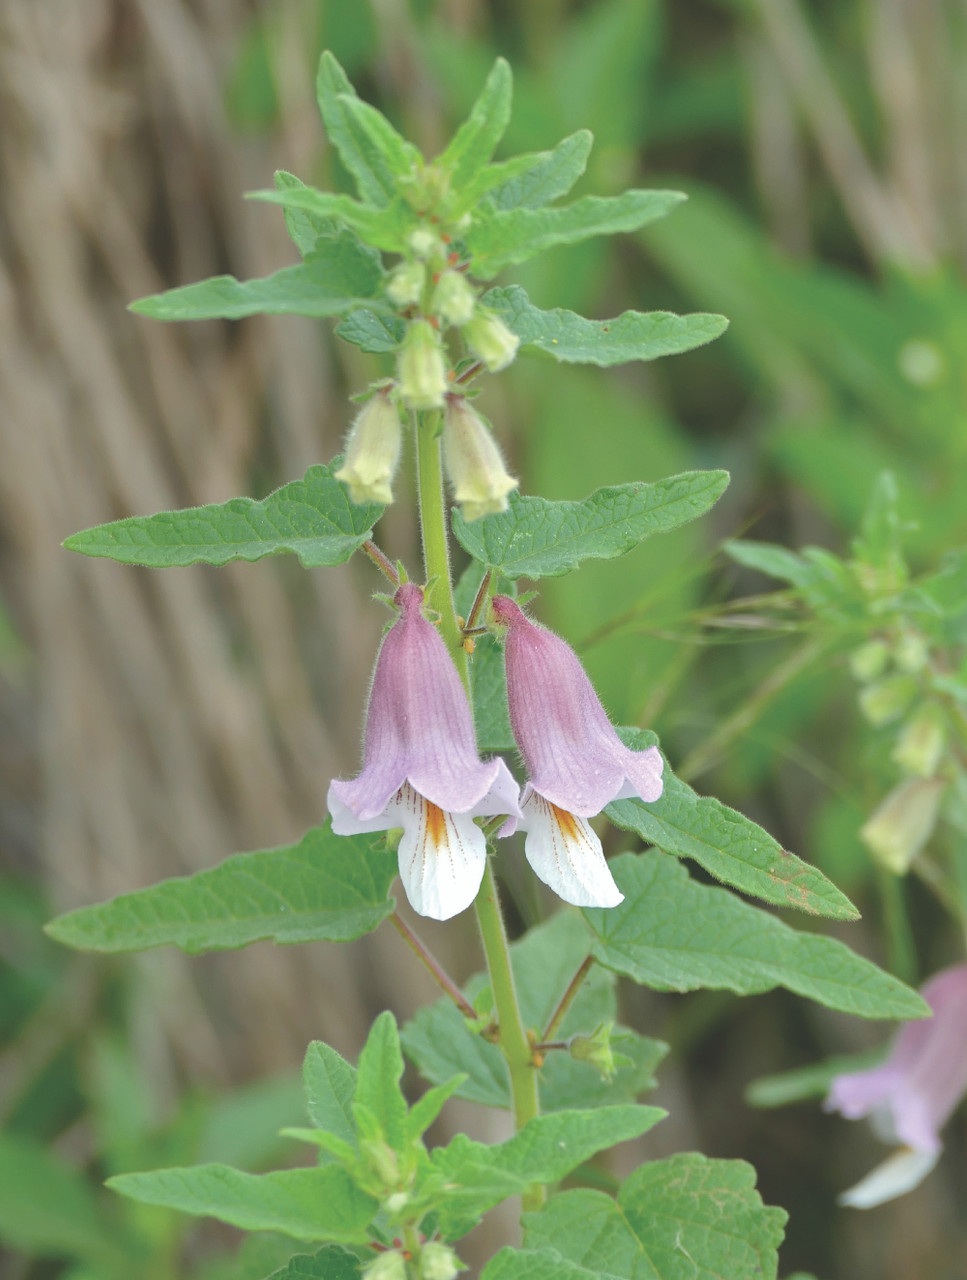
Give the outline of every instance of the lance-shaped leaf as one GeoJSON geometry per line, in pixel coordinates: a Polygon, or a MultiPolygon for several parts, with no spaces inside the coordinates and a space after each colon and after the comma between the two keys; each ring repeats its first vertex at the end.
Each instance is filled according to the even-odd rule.
{"type": "Polygon", "coordinates": [[[354,91],[340,93],[337,100],[345,118],[349,120],[356,134],[365,144],[370,154],[377,153],[385,169],[395,178],[408,176],[416,166],[422,166],[423,158],[418,148],[404,138],[378,109],[360,99],[354,91]]]}
{"type": "Polygon", "coordinates": [[[369,353],[382,354],[395,351],[401,345],[405,332],[405,321],[393,314],[380,314],[365,308],[359,308],[350,313],[335,329],[337,336],[369,353]]]}
{"type": "Polygon", "coordinates": [[[340,1243],[365,1243],[368,1225],[379,1208],[378,1202],[355,1186],[348,1174],[339,1165],[279,1171],[263,1175],[249,1174],[224,1165],[211,1164],[190,1168],[176,1168],[120,1175],[109,1179],[107,1185],[118,1192],[141,1203],[169,1208],[197,1216],[210,1216],[248,1231],[277,1231],[301,1240],[340,1243]]]}
{"type": "Polygon", "coordinates": [[[498,209],[537,208],[553,202],[568,193],[584,172],[593,142],[593,137],[589,130],[581,130],[564,139],[550,152],[540,153],[533,157],[534,164],[523,173],[505,182],[491,193],[491,199],[498,209]]]}
{"type": "Polygon", "coordinates": [[[47,925],[47,932],[58,941],[81,950],[124,952],[173,944],[191,955],[211,950],[235,949],[263,939],[288,944],[322,940],[348,941],[375,929],[396,905],[387,893],[396,873],[396,856],[369,836],[347,837],[334,835],[328,825],[310,830],[297,845],[232,856],[211,870],[164,881],[155,886],[65,914],[47,925]]]}
{"type": "MultiPolygon", "coordinates": [[[[301,210],[285,208],[284,213],[287,229],[302,258],[311,253],[318,238],[322,236],[334,236],[341,231],[333,219],[316,217],[301,210]]],[[[305,189],[306,184],[286,170],[277,170],[274,175],[274,182],[277,190],[305,189]]]]}
{"type": "Polygon", "coordinates": [[[587,558],[608,559],[622,555],[647,537],[673,529],[705,513],[723,493],[730,479],[726,471],[686,472],[651,484],[640,482],[599,489],[582,501],[554,501],[511,493],[507,511],[467,523],[457,510],[453,516],[454,536],[475,560],[501,572],[508,579],[553,577],[567,573],[587,558]]]}
{"type": "Polygon", "coordinates": [[[351,1145],[356,1144],[356,1128],[351,1109],[351,1104],[356,1086],[357,1071],[334,1049],[320,1041],[312,1041],[308,1047],[303,1064],[303,1081],[309,1118],[317,1128],[333,1134],[351,1145]]]}
{"type": "Polygon", "coordinates": [[[407,1105],[399,1085],[404,1069],[404,1065],[396,1022],[392,1012],[384,1011],[373,1024],[359,1057],[352,1110],[363,1109],[375,1124],[382,1139],[396,1151],[402,1151],[407,1144],[407,1105]]]}
{"type": "Polygon", "coordinates": [[[327,1245],[314,1254],[300,1254],[290,1258],[286,1265],[270,1275],[267,1280],[360,1280],[362,1273],[362,1264],[359,1257],[338,1245],[327,1245]]]}
{"type": "MultiPolygon", "coordinates": [[[[781,906],[794,906],[806,912],[831,918],[851,920],[859,918],[859,913],[849,900],[821,871],[783,849],[766,831],[740,813],[711,797],[702,797],[674,775],[665,760],[663,774],[664,788],[659,800],[645,804],[637,799],[613,801],[606,809],[607,817],[622,829],[633,831],[665,852],[695,860],[715,878],[753,896],[781,906]]],[[[633,728],[619,728],[619,736],[633,750],[643,750],[658,743],[654,733],[633,728]]]]}
{"type": "MultiPolygon", "coordinates": [[[[360,243],[355,234],[345,230],[334,234],[317,236],[302,263],[284,268],[267,277],[241,282],[231,275],[219,276],[141,299],[131,304],[130,309],[151,318],[168,321],[202,320],[216,318],[237,319],[256,314],[293,314],[311,317],[343,315],[374,297],[379,291],[384,274],[378,254],[360,243]]],[[[281,194],[286,195],[300,188],[286,188],[281,194]]]]}
{"type": "Polygon", "coordinates": [[[657,990],[727,989],[743,995],[781,986],[837,1010],[869,1018],[910,1019],[927,1016],[929,1007],[915,991],[834,939],[794,930],[728,891],[693,883],[681,863],[657,850],[644,855],[622,855],[608,864],[626,899],[611,910],[585,909],[584,914],[597,938],[591,952],[603,965],[657,990]]]}
{"type": "Polygon", "coordinates": [[[354,505],[345,486],[333,476],[343,461],[337,457],[331,464],[311,466],[303,480],[286,484],[260,501],[242,497],[218,504],[119,520],[73,534],[63,542],[67,549],[124,563],[159,568],[203,563],[220,566],[234,560],[256,561],[267,556],[290,552],[296,554],[304,568],[332,566],[345,562],[370,537],[384,507],[373,504],[354,505]]]}
{"type": "Polygon", "coordinates": [[[522,349],[538,350],[564,363],[588,363],[605,367],[636,360],[649,360],[690,350],[716,338],[728,327],[726,317],[703,313],[681,316],[668,312],[625,312],[612,320],[594,321],[562,308],[545,311],[533,306],[522,287],[511,286],[490,291],[483,300],[520,339],[522,349]]]}
{"type": "Polygon", "coordinates": [[[259,190],[246,193],[246,198],[280,205],[285,209],[302,211],[318,219],[331,219],[354,232],[369,245],[390,252],[403,251],[407,231],[416,224],[416,215],[406,201],[398,197],[384,207],[361,203],[346,195],[324,192],[308,186],[300,186],[277,190],[259,190]]]}
{"type": "Polygon", "coordinates": [[[508,266],[522,262],[556,245],[577,243],[592,237],[633,231],[667,214],[686,197],[677,191],[632,190],[615,197],[585,197],[568,206],[541,208],[522,208],[483,213],[466,234],[465,244],[473,259],[470,271],[477,277],[489,279],[508,266]]]}
{"type": "Polygon", "coordinates": [[[470,663],[470,680],[477,744],[480,752],[514,750],[516,746],[509,720],[503,650],[490,635],[477,637],[474,653],[470,663]]]}
{"type": "Polygon", "coordinates": [[[354,179],[362,200],[377,206],[388,205],[397,192],[394,173],[382,149],[374,140],[361,118],[352,110],[348,100],[357,96],[355,90],[335,56],[330,51],[323,51],[319,62],[316,80],[317,101],[328,139],[337,151],[345,168],[354,179]]]}
{"type": "Polygon", "coordinates": [[[457,195],[474,179],[491,158],[505,131],[510,118],[512,98],[512,73],[506,59],[497,58],[484,85],[467,118],[434,164],[450,172],[452,188],[457,195]]]}
{"type": "MultiPolygon", "coordinates": [[[[786,1216],[785,1210],[764,1206],[755,1188],[755,1170],[743,1161],[712,1160],[692,1152],[648,1163],[636,1170],[623,1185],[616,1200],[598,1191],[574,1190],[555,1195],[540,1211],[525,1216],[525,1245],[539,1255],[556,1252],[591,1277],[640,1277],[654,1280],[774,1280],[786,1216]]],[[[507,1264],[487,1266],[485,1280],[510,1280],[528,1273],[507,1264]]],[[[564,1266],[561,1277],[572,1274],[564,1266]]]]}

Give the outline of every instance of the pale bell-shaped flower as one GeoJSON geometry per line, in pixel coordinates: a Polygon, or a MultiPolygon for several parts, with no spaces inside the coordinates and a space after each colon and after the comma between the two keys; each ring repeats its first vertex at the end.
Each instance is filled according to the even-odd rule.
{"type": "Polygon", "coordinates": [[[410,322],[398,358],[398,370],[399,390],[405,404],[410,409],[423,410],[443,407],[447,387],[445,358],[439,333],[427,319],[418,319],[410,322]]]}
{"type": "Polygon", "coordinates": [[[466,325],[473,315],[476,299],[475,292],[463,273],[455,270],[446,270],[441,275],[435,287],[431,302],[431,309],[444,325],[460,327],[466,325]]]}
{"type": "Polygon", "coordinates": [[[346,443],[344,464],[335,474],[335,478],[347,484],[352,502],[357,504],[376,503],[387,504],[392,501],[391,485],[397,469],[401,449],[402,435],[399,411],[385,390],[380,390],[363,405],[350,430],[346,443]]]}
{"type": "Polygon", "coordinates": [[[946,784],[943,779],[908,778],[891,790],[860,830],[860,836],[874,858],[891,872],[898,875],[906,874],[917,855],[932,835],[937,821],[940,803],[946,784]]]}
{"type": "Polygon", "coordinates": [[[937,703],[927,702],[917,709],[902,729],[891,754],[893,761],[906,771],[922,778],[931,778],[936,774],[946,746],[946,727],[943,709],[937,703]]]}
{"type": "Polygon", "coordinates": [[[418,913],[443,921],[469,907],[479,888],[486,865],[486,838],[473,819],[478,816],[520,816],[518,787],[502,759],[482,763],[477,754],[471,710],[462,684],[440,634],[422,615],[423,590],[409,582],[401,586],[393,599],[402,612],[385,636],[377,658],[367,711],[363,769],[355,780],[331,782],[327,801],[334,832],[344,835],[403,828],[398,850],[399,874],[410,903],[418,913]]]}
{"type": "Polygon", "coordinates": [[[853,1119],[870,1116],[876,1132],[887,1141],[901,1144],[900,1149],[857,1184],[839,1197],[840,1204],[869,1209],[914,1189],[937,1163],[941,1149],[940,1131],[967,1090],[967,965],[961,964],[936,974],[920,991],[934,1012],[932,1017],[903,1025],[885,1062],[869,1070],[839,1075],[833,1081],[823,1108],[853,1119]]]}
{"type": "Polygon", "coordinates": [[[478,307],[461,331],[470,349],[491,373],[498,372],[508,366],[515,358],[520,340],[497,316],[483,308],[478,307]]]}
{"type": "Polygon", "coordinates": [[[417,305],[421,300],[426,283],[427,273],[425,264],[420,261],[403,262],[393,270],[385,286],[386,294],[396,307],[403,308],[417,305]]]}
{"type": "Polygon", "coordinates": [[[447,405],[442,440],[444,466],[452,486],[454,499],[460,505],[464,520],[469,521],[507,510],[509,494],[519,482],[508,474],[498,447],[489,426],[463,396],[447,395],[447,405]]]}
{"type": "Polygon", "coordinates": [[[450,1246],[438,1241],[430,1241],[421,1246],[419,1262],[421,1280],[455,1280],[460,1271],[468,1269],[450,1246]]]}
{"type": "Polygon", "coordinates": [[[560,637],[532,622],[512,599],[497,594],[492,600],[495,619],[508,628],[504,644],[511,726],[530,778],[521,797],[521,826],[526,833],[525,854],[534,872],[564,900],[578,906],[613,907],[624,899],[606,864],[599,838],[586,820],[614,800],[635,797],[650,803],[662,796],[662,758],[656,746],[636,752],[622,744],[576,654],[560,637]]]}

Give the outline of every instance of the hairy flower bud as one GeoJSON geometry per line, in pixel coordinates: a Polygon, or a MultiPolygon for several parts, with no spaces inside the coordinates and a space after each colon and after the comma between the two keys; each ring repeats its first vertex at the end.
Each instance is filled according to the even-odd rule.
{"type": "Polygon", "coordinates": [[[852,652],[849,659],[850,672],[857,681],[864,683],[877,679],[884,674],[890,657],[890,652],[885,640],[874,639],[865,643],[852,652]]]}
{"type": "Polygon", "coordinates": [[[946,733],[943,709],[935,703],[924,703],[903,727],[892,753],[892,759],[906,771],[923,778],[930,778],[935,775],[946,744],[946,733]]]}
{"type": "Polygon", "coordinates": [[[910,675],[897,675],[884,678],[863,688],[859,694],[860,709],[867,720],[876,727],[880,727],[896,719],[905,713],[917,692],[917,683],[910,675]]]}
{"type": "Polygon", "coordinates": [[[942,779],[917,779],[903,781],[889,793],[860,830],[860,836],[875,859],[890,871],[898,875],[906,874],[917,855],[932,835],[938,817],[940,801],[946,784],[942,779]]]}
{"type": "Polygon", "coordinates": [[[447,384],[444,355],[439,335],[434,327],[424,318],[410,322],[398,360],[398,376],[401,395],[408,408],[420,410],[443,407],[447,384]]]}
{"type": "Polygon", "coordinates": [[[413,230],[408,237],[408,244],[410,249],[418,258],[425,259],[442,249],[442,242],[438,234],[426,227],[421,226],[413,230]]]}
{"type": "Polygon", "coordinates": [[[447,397],[447,407],[443,435],[443,452],[444,464],[452,486],[455,500],[461,507],[464,519],[470,521],[506,510],[508,495],[519,483],[507,473],[499,449],[487,424],[462,396],[452,395],[447,397]]]}
{"type": "Polygon", "coordinates": [[[473,315],[475,304],[475,293],[464,274],[458,271],[448,270],[442,273],[433,294],[431,306],[433,313],[438,316],[444,325],[460,327],[466,325],[473,315]]]}
{"type": "Polygon", "coordinates": [[[397,1250],[387,1250],[379,1253],[377,1257],[367,1265],[363,1273],[365,1280],[407,1280],[407,1269],[405,1260],[401,1252],[397,1250]]]}
{"type": "Polygon", "coordinates": [[[466,1270],[466,1265],[462,1263],[454,1251],[446,1244],[434,1240],[425,1244],[420,1251],[420,1272],[421,1280],[455,1280],[461,1270],[466,1270]]]}
{"type": "Polygon", "coordinates": [[[468,345],[491,374],[505,368],[514,360],[519,344],[519,339],[499,318],[483,308],[478,307],[472,317],[463,328],[463,334],[468,345]]]}
{"type": "Polygon", "coordinates": [[[342,466],[334,476],[348,485],[351,499],[355,504],[374,503],[388,504],[392,501],[391,484],[398,465],[402,436],[398,409],[390,400],[387,392],[380,390],[363,405],[350,430],[346,443],[345,460],[342,466]]]}
{"type": "Polygon", "coordinates": [[[419,261],[401,263],[391,274],[385,288],[386,293],[393,304],[399,308],[414,306],[420,302],[426,282],[427,274],[425,264],[419,261]]]}

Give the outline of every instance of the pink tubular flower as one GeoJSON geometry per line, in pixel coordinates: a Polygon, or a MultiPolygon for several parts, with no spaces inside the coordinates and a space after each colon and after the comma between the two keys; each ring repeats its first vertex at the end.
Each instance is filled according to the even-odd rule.
{"type": "Polygon", "coordinates": [[[353,781],[333,780],[327,798],[334,833],[345,834],[404,828],[399,847],[399,873],[409,901],[418,913],[443,921],[464,910],[475,898],[486,866],[486,841],[473,817],[503,814],[519,818],[517,785],[502,759],[481,762],[476,749],[472,715],[461,681],[438,632],[422,615],[423,590],[414,584],[403,584],[393,597],[402,614],[385,636],[377,658],[367,712],[363,770],[353,781]]]}
{"type": "Polygon", "coordinates": [[[940,1131],[967,1089],[967,963],[937,973],[920,991],[933,1010],[933,1017],[903,1025],[885,1062],[873,1069],[837,1076],[833,1081],[823,1109],[840,1111],[847,1119],[871,1116],[876,1131],[888,1141],[901,1143],[901,1149],[840,1197],[840,1203],[859,1208],[870,1208],[903,1194],[917,1186],[936,1164],[941,1148],[940,1131]]]}
{"type": "Polygon", "coordinates": [[[505,642],[508,697],[511,725],[530,777],[521,800],[521,826],[527,833],[524,852],[534,872],[564,900],[578,906],[613,907],[623,899],[607,866],[599,839],[586,820],[615,799],[635,797],[654,802],[662,795],[662,757],[655,746],[638,753],[621,743],[575,653],[562,639],[531,621],[511,598],[497,595],[492,599],[495,618],[508,629],[505,642]]]}

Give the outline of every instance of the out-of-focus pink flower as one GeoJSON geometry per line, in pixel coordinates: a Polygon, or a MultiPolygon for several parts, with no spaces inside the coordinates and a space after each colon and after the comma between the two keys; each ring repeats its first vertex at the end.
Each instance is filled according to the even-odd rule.
{"type": "Polygon", "coordinates": [[[929,980],[920,992],[933,1010],[933,1017],[903,1025],[885,1062],[871,1070],[839,1075],[833,1080],[824,1108],[841,1112],[848,1119],[870,1116],[876,1131],[884,1140],[901,1144],[901,1149],[839,1198],[843,1204],[861,1208],[872,1207],[903,1194],[917,1186],[936,1164],[941,1148],[940,1131],[967,1089],[967,963],[942,971],[929,980]]]}
{"type": "Polygon", "coordinates": [[[385,636],[377,658],[367,713],[363,770],[355,780],[331,782],[327,801],[335,833],[346,834],[404,828],[399,847],[399,873],[409,901],[417,912],[442,921],[469,907],[478,890],[486,864],[486,840],[473,817],[499,815],[520,816],[518,787],[502,759],[482,762],[477,755],[471,711],[461,681],[438,632],[422,615],[423,590],[414,584],[403,584],[393,597],[402,614],[385,636]]]}
{"type": "Polygon", "coordinates": [[[493,598],[494,617],[508,629],[504,643],[511,728],[530,776],[521,800],[521,826],[526,832],[525,853],[536,874],[566,901],[579,906],[612,907],[623,899],[607,866],[600,841],[587,820],[615,799],[635,797],[654,802],[662,795],[662,758],[655,746],[637,753],[621,743],[576,654],[562,639],[531,621],[511,598],[498,595],[493,598]]]}

